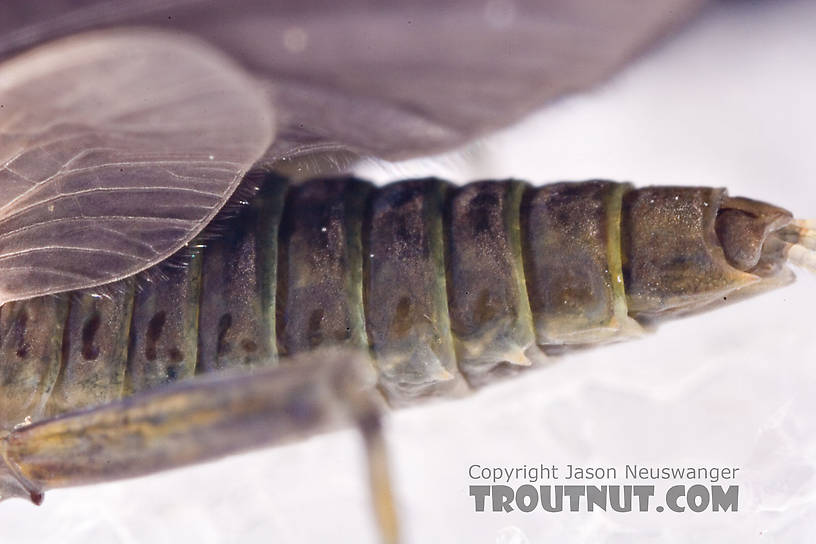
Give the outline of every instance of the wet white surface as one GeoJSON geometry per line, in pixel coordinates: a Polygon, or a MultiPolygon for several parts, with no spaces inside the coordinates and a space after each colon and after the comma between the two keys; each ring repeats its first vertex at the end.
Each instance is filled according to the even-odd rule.
{"type": "MultiPolygon", "coordinates": [[[[446,542],[514,544],[553,542],[808,542],[816,519],[816,330],[816,278],[801,271],[794,286],[711,312],[670,323],[640,340],[565,356],[552,366],[488,388],[471,398],[401,411],[390,417],[388,428],[405,539],[411,543],[446,542]],[[500,514],[474,512],[467,467],[474,463],[490,466],[575,465],[738,466],[739,512],[690,513],[543,512],[500,514]]],[[[364,174],[381,180],[431,174],[459,179],[515,176],[537,182],[602,177],[644,183],[725,185],[734,194],[772,201],[804,216],[816,217],[816,67],[816,3],[801,0],[758,4],[730,3],[714,10],[682,34],[596,91],[560,102],[522,124],[451,157],[391,166],[365,166],[364,174]]],[[[49,492],[42,508],[11,500],[0,507],[0,536],[3,542],[209,543],[266,542],[286,543],[375,542],[360,445],[353,433],[338,433],[291,446],[232,457],[218,462],[126,482],[49,492]]],[[[682,481],[656,482],[658,498],[668,486],[682,481]]]]}

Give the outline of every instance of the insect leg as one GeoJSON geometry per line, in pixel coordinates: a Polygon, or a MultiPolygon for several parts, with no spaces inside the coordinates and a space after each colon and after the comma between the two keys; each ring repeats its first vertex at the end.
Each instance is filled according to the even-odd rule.
{"type": "Polygon", "coordinates": [[[142,475],[220,457],[232,453],[289,441],[354,422],[362,433],[368,455],[368,464],[375,511],[385,542],[397,542],[397,527],[390,487],[380,416],[381,399],[373,393],[374,379],[369,362],[351,352],[323,351],[292,359],[276,368],[264,368],[253,372],[219,373],[176,383],[114,402],[16,428],[0,439],[0,491],[5,497],[20,496],[39,502],[45,489],[86,484],[142,475]]]}

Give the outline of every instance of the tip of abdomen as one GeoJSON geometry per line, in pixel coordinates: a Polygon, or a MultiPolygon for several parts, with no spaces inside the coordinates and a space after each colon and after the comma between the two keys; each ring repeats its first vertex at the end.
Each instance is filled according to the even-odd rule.
{"type": "Polygon", "coordinates": [[[783,249],[782,253],[788,262],[816,274],[816,220],[794,220],[777,234],[777,237],[782,244],[783,249]]]}

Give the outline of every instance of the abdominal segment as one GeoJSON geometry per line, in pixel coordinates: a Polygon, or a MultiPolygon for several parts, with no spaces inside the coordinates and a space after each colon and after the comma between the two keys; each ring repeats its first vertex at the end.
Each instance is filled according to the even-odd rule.
{"type": "Polygon", "coordinates": [[[269,173],[251,202],[231,218],[216,220],[217,229],[190,244],[185,258],[106,288],[8,303],[0,309],[0,429],[93,406],[208,372],[287,365],[291,355],[336,346],[370,353],[382,393],[394,406],[428,395],[454,394],[544,358],[542,351],[606,342],[638,334],[640,329],[635,318],[696,309],[720,299],[724,293],[761,281],[772,254],[761,249],[766,232],[790,221],[787,212],[753,201],[726,198],[723,190],[696,188],[633,188],[628,184],[599,181],[534,186],[518,181],[484,181],[458,187],[438,179],[408,180],[381,187],[354,178],[318,179],[295,185],[269,173]],[[758,235],[740,247],[749,228],[758,235]],[[728,242],[723,251],[717,232],[728,242]],[[738,269],[732,261],[749,264],[738,269]]]}

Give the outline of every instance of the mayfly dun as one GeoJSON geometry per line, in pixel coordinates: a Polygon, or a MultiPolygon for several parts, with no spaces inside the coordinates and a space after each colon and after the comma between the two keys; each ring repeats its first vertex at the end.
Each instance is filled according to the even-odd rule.
{"type": "MultiPolygon", "coordinates": [[[[41,500],[43,490],[144,474],[355,423],[365,437],[375,509],[385,540],[397,539],[379,419],[383,401],[395,406],[436,395],[454,395],[547,358],[545,352],[612,341],[640,334],[642,322],[667,315],[687,313],[786,283],[786,262],[814,268],[814,226],[775,206],[700,187],[641,188],[605,181],[535,186],[516,181],[486,181],[457,188],[436,179],[402,181],[378,189],[357,178],[323,176],[320,157],[371,155],[397,157],[443,148],[515,118],[542,99],[598,78],[636,52],[654,33],[691,13],[683,1],[669,16],[656,9],[619,16],[641,32],[604,40],[602,31],[579,57],[587,64],[559,60],[561,80],[544,94],[538,87],[548,78],[525,61],[502,63],[507,89],[478,85],[467,70],[441,75],[453,66],[468,66],[468,54],[496,55],[511,28],[515,46],[542,50],[545,41],[570,41],[558,20],[609,29],[580,7],[548,6],[537,24],[523,16],[539,8],[514,3],[461,4],[431,15],[421,3],[365,17],[345,6],[343,41],[361,27],[375,34],[363,52],[349,43],[343,60],[325,31],[336,19],[291,7],[283,15],[249,3],[246,14],[204,13],[197,5],[145,6],[116,13],[89,5],[41,19],[11,6],[18,23],[1,40],[7,61],[0,69],[2,201],[0,261],[3,454],[2,495],[41,500]],[[439,19],[483,26],[496,34],[476,43],[466,34],[439,32],[439,19]],[[152,30],[97,30],[120,22],[178,26],[198,38],[152,30]],[[428,74],[423,94],[407,67],[419,59],[428,74]],[[246,39],[251,34],[281,36],[263,48],[246,39]],[[364,73],[385,61],[394,67],[365,82],[364,73]],[[52,37],[94,29],[11,56],[52,37]],[[306,181],[285,179],[302,166],[310,171],[306,181]],[[196,239],[234,192],[233,203],[196,239]],[[345,63],[358,80],[334,72],[345,63]],[[391,34],[396,22],[416,29],[391,34]],[[449,58],[435,56],[455,40],[449,58]],[[500,119],[491,105],[508,103],[500,119]],[[469,106],[454,97],[466,92],[469,106]]],[[[344,168],[337,158],[328,159],[331,170],[344,168]]]]}

